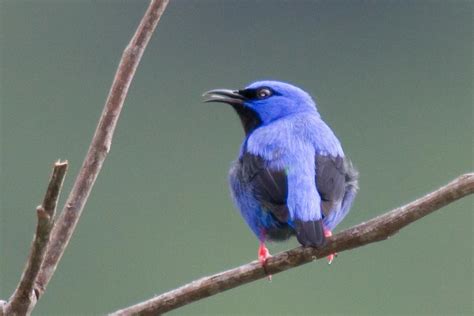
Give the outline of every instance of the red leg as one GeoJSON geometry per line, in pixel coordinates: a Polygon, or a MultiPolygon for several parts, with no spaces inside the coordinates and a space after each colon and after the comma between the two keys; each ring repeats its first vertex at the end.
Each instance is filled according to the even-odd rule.
{"type": "MultiPolygon", "coordinates": [[[[337,253],[334,253],[327,256],[328,264],[331,264],[336,256],[337,256],[337,253]]],[[[332,234],[331,230],[324,228],[324,233],[325,237],[329,237],[333,235],[332,234]]]]}
{"type": "Polygon", "coordinates": [[[266,247],[264,242],[260,242],[258,253],[258,259],[262,266],[264,265],[267,259],[271,257],[269,250],[266,247]]]}
{"type": "MultiPolygon", "coordinates": [[[[259,248],[258,251],[258,259],[263,268],[265,269],[265,264],[267,259],[271,257],[269,250],[266,247],[264,242],[260,242],[259,248]]],[[[268,276],[269,281],[271,281],[272,277],[271,273],[270,275],[269,273],[268,276]]]]}

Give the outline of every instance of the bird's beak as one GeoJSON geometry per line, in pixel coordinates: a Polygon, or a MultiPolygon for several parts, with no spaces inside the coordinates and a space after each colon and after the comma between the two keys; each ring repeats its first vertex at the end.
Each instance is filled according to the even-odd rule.
{"type": "Polygon", "coordinates": [[[220,102],[227,103],[231,105],[243,105],[245,98],[240,94],[238,90],[220,89],[216,89],[205,92],[202,96],[204,97],[203,103],[204,102],[220,102]]]}

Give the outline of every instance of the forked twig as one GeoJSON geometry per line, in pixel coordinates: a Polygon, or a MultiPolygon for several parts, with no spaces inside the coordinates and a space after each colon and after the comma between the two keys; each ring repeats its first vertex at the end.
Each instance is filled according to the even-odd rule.
{"type": "Polygon", "coordinates": [[[25,266],[23,274],[17,287],[7,303],[4,307],[4,313],[7,315],[13,314],[20,315],[28,314],[36,303],[38,296],[35,290],[35,282],[39,272],[42,263],[44,259],[51,232],[54,224],[56,207],[68,166],[67,160],[63,162],[59,161],[54,165],[47,190],[43,200],[42,204],[37,207],[37,223],[36,232],[31,246],[30,253],[25,266]]]}
{"type": "MultiPolygon", "coordinates": [[[[110,149],[115,128],[132,80],[145,49],[168,3],[168,0],[152,0],[130,42],[123,53],[104,108],[94,135],[82,166],[67,199],[66,203],[51,232],[49,242],[41,241],[42,260],[38,261],[36,256],[30,256],[34,262],[29,263],[21,282],[26,282],[27,286],[21,286],[12,297],[11,301],[7,303],[0,301],[0,315],[20,315],[29,314],[34,307],[37,300],[41,297],[54,273],[73,233],[92,188],[110,149]],[[29,300],[26,296],[32,294],[27,290],[34,282],[34,298],[29,300]],[[37,275],[35,280],[28,277],[32,268],[37,275]]],[[[38,209],[38,226],[41,231],[47,222],[52,221],[52,217],[47,210],[47,206],[38,209]]]]}
{"type": "Polygon", "coordinates": [[[110,150],[112,139],[128,90],[144,51],[159,20],[169,0],[152,0],[133,37],[123,53],[104,108],[90,146],[71,192],[52,232],[51,239],[47,250],[46,257],[37,280],[38,295],[41,296],[54,273],[59,262],[67,246],[97,177],[110,150]]]}

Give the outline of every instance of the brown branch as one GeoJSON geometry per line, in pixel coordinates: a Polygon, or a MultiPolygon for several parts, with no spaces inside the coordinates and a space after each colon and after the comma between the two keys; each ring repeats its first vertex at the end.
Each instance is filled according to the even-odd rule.
{"type": "Polygon", "coordinates": [[[320,249],[299,247],[278,254],[270,258],[263,269],[259,262],[255,261],[236,268],[197,280],[178,288],[127,308],[115,312],[109,315],[154,315],[167,312],[196,301],[262,278],[266,277],[266,273],[275,274],[324,257],[330,254],[359,247],[367,244],[386,239],[396,233],[402,228],[444,206],[468,195],[474,193],[474,172],[460,176],[447,185],[408,204],[341,232],[329,238],[326,246],[320,249]]]}
{"type": "Polygon", "coordinates": [[[78,175],[64,207],[54,227],[43,264],[37,279],[38,298],[43,294],[47,285],[52,277],[73,233],[92,188],[107,155],[110,150],[113,134],[131,82],[143,53],[160,18],[169,0],[152,0],[133,37],[123,53],[103,111],[90,146],[78,175]]]}
{"type": "Polygon", "coordinates": [[[68,163],[57,163],[52,178],[42,206],[37,208],[38,222],[37,230],[28,262],[19,285],[9,302],[0,301],[0,316],[7,315],[28,315],[44,292],[55,271],[73,233],[86,202],[107,155],[110,150],[113,134],[130,85],[145,49],[168,3],[168,0],[152,0],[139,25],[133,37],[123,53],[104,108],[84,161],[63,209],[54,225],[54,214],[57,202],[57,198],[68,163]]]}
{"type": "Polygon", "coordinates": [[[54,214],[57,202],[57,198],[68,163],[57,163],[49,186],[43,204],[37,208],[38,222],[37,231],[26,267],[19,285],[9,302],[0,301],[0,315],[28,315],[44,292],[46,287],[53,275],[74,231],[86,202],[111,146],[113,134],[130,85],[145,49],[168,3],[168,0],[152,0],[139,25],[133,37],[123,53],[104,108],[84,161],[63,209],[54,225],[54,214]]]}
{"type": "Polygon", "coordinates": [[[68,166],[67,160],[63,162],[59,161],[54,165],[47,190],[43,200],[42,204],[37,207],[37,223],[36,232],[31,247],[30,253],[18,286],[10,298],[8,303],[4,307],[4,311],[5,315],[24,315],[29,313],[36,303],[37,299],[37,295],[34,289],[35,282],[45,255],[48,243],[50,239],[50,234],[54,224],[54,219],[57,203],[63,183],[68,166]]]}

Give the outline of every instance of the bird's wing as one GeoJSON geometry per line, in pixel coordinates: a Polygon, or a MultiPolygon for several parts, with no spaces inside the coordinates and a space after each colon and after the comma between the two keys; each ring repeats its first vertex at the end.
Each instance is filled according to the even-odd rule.
{"type": "Polygon", "coordinates": [[[315,158],[316,180],[316,186],[321,198],[321,208],[324,215],[326,217],[340,204],[344,196],[345,190],[345,169],[344,158],[339,156],[335,157],[330,155],[321,155],[317,154],[315,158]]]}
{"type": "Polygon", "coordinates": [[[264,209],[272,214],[275,219],[282,223],[289,224],[294,228],[297,237],[300,243],[304,245],[321,246],[324,241],[324,237],[322,221],[320,217],[318,218],[302,220],[303,216],[298,210],[295,211],[294,218],[290,218],[290,212],[287,204],[288,192],[288,177],[286,171],[282,170],[276,170],[269,168],[265,160],[261,157],[247,152],[242,155],[241,160],[242,164],[245,169],[245,173],[248,177],[247,181],[252,183],[253,193],[264,209]]]}
{"type": "Polygon", "coordinates": [[[353,166],[351,162],[347,157],[321,156],[316,156],[316,178],[317,188],[321,198],[321,206],[324,216],[324,223],[326,228],[331,229],[338,225],[341,220],[348,214],[358,189],[358,172],[353,166]]]}
{"type": "Polygon", "coordinates": [[[324,243],[324,228],[331,229],[335,227],[348,213],[357,190],[357,171],[353,168],[349,159],[339,156],[315,154],[315,181],[317,192],[320,198],[320,209],[323,220],[301,221],[295,221],[298,240],[304,245],[320,245],[324,243]]]}
{"type": "MultiPolygon", "coordinates": [[[[327,228],[332,229],[347,215],[357,189],[357,171],[353,168],[349,158],[338,156],[315,154],[315,180],[317,192],[321,199],[320,205],[327,228]]],[[[263,157],[246,152],[241,158],[242,163],[248,183],[252,183],[253,193],[264,209],[271,213],[275,219],[282,223],[288,223],[290,218],[287,202],[288,194],[288,178],[285,171],[269,169],[263,157]]],[[[294,217],[293,225],[300,244],[320,246],[324,243],[324,229],[321,220],[299,220],[301,214],[297,211],[294,217]]]]}
{"type": "Polygon", "coordinates": [[[286,223],[288,219],[288,209],[286,205],[287,194],[288,190],[287,185],[287,178],[284,171],[278,171],[269,169],[265,161],[262,157],[246,152],[240,157],[243,168],[245,169],[244,174],[248,177],[247,181],[252,184],[253,192],[256,197],[261,203],[265,210],[269,211],[279,222],[286,223]]]}

